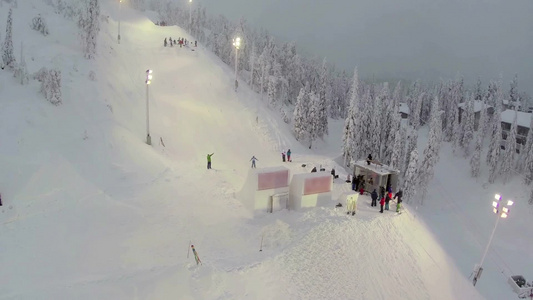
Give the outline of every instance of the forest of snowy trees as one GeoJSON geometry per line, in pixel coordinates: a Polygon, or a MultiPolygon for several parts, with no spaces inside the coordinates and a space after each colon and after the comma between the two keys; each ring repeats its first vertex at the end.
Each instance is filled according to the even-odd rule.
{"type": "MultiPolygon", "coordinates": [[[[264,101],[290,125],[297,140],[312,149],[314,142],[328,134],[328,119],[344,120],[342,155],[346,165],[371,153],[374,159],[391,166],[401,171],[401,186],[405,187],[406,203],[416,193],[424,195],[439,158],[439,151],[443,142],[451,143],[455,154],[462,159],[470,159],[471,176],[479,177],[481,166],[486,162],[489,184],[499,180],[505,183],[513,176],[521,176],[528,185],[533,181],[533,134],[530,130],[525,144],[518,153],[516,143],[506,143],[507,147],[502,149],[502,129],[500,117],[506,100],[510,103],[520,103],[521,110],[526,110],[530,104],[531,96],[519,91],[517,75],[513,78],[508,89],[502,78],[485,84],[479,80],[472,89],[466,86],[461,76],[430,84],[419,81],[394,83],[394,88],[387,83],[367,83],[360,79],[356,68],[351,74],[328,63],[325,59],[311,58],[298,54],[295,42],[278,42],[265,30],[256,30],[243,18],[237,22],[232,22],[223,16],[210,17],[200,2],[193,6],[191,23],[189,23],[189,7],[186,3],[163,0],[130,0],[128,5],[140,10],[153,10],[159,14],[160,24],[181,26],[228,65],[233,66],[235,59],[235,51],[232,45],[233,38],[238,35],[242,38],[243,44],[239,51],[238,66],[241,76],[253,90],[262,95],[264,101]],[[418,130],[423,126],[429,126],[428,143],[423,151],[417,152],[418,130]],[[408,120],[402,120],[399,113],[400,103],[410,108],[408,120]],[[475,103],[481,103],[481,110],[476,117],[475,103]],[[487,113],[485,107],[492,107],[493,113],[487,113]]],[[[84,56],[90,59],[97,55],[96,46],[99,29],[100,10],[98,0],[43,0],[56,8],[57,12],[78,22],[84,56]]],[[[12,19],[8,19],[5,38],[2,44],[2,62],[5,67],[17,68],[11,38],[12,19]]],[[[48,72],[53,80],[43,80],[46,87],[60,87],[60,72],[48,72]]],[[[516,140],[517,123],[515,119],[507,136],[507,141],[516,140]]],[[[54,105],[60,103],[60,94],[44,93],[54,105]]],[[[33,26],[43,34],[44,19],[33,26]]],[[[533,204],[533,193],[529,203],[533,204]]]]}

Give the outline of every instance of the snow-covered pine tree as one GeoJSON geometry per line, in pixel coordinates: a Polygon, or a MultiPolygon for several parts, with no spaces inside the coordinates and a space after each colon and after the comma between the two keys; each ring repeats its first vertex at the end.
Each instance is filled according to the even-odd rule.
{"type": "Polygon", "coordinates": [[[362,144],[362,151],[365,156],[369,154],[375,154],[372,156],[377,156],[377,149],[373,149],[372,146],[371,128],[373,108],[372,102],[371,93],[370,89],[367,89],[362,99],[362,108],[360,114],[360,122],[358,127],[359,131],[356,136],[359,137],[359,143],[362,144]]]}
{"type": "Polygon", "coordinates": [[[422,103],[425,97],[425,93],[424,92],[420,92],[418,96],[414,99],[413,100],[413,106],[411,111],[410,112],[410,116],[412,116],[411,120],[411,124],[415,130],[418,130],[420,126],[420,116],[422,107],[422,103]]]}
{"type": "Polygon", "coordinates": [[[50,69],[50,79],[51,83],[50,85],[51,89],[51,93],[49,101],[56,106],[62,104],[61,80],[61,71],[60,71],[56,69],[52,69],[51,71],[50,69]]]}
{"type": "MultiPolygon", "coordinates": [[[[408,155],[406,151],[407,147],[408,135],[408,130],[407,126],[402,126],[400,122],[400,131],[401,135],[400,148],[400,157],[398,163],[399,164],[397,168],[400,172],[400,174],[404,174],[407,166],[406,157],[408,155]]],[[[400,178],[400,183],[403,182],[403,178],[404,177],[400,178]]]]}
{"type": "Polygon", "coordinates": [[[14,74],[15,78],[17,78],[22,85],[30,83],[29,82],[29,76],[23,52],[23,43],[21,43],[21,60],[19,64],[17,64],[14,74]]]}
{"type": "Polygon", "coordinates": [[[475,92],[474,97],[475,100],[482,101],[484,98],[484,91],[483,91],[481,79],[478,77],[476,84],[475,92]]]}
{"type": "Polygon", "coordinates": [[[411,129],[409,129],[407,140],[406,155],[404,159],[405,163],[405,164],[402,169],[405,171],[402,174],[404,175],[405,178],[405,172],[407,170],[409,162],[410,162],[410,157],[409,157],[413,150],[417,149],[417,147],[418,131],[411,129]]]}
{"type": "Polygon", "coordinates": [[[300,141],[304,141],[307,137],[308,131],[307,133],[308,119],[308,99],[309,99],[307,90],[308,84],[306,86],[302,87],[299,94],[297,98],[296,105],[294,110],[293,119],[293,130],[296,140],[300,141]]]}
{"type": "Polygon", "coordinates": [[[2,62],[3,66],[7,68],[12,71],[13,71],[16,66],[16,62],[14,52],[12,36],[13,19],[12,14],[13,9],[11,7],[9,10],[7,22],[6,27],[6,34],[2,48],[2,62]]]}
{"type": "Polygon", "coordinates": [[[272,75],[271,74],[268,78],[267,91],[267,96],[268,102],[271,107],[277,107],[277,96],[276,98],[277,91],[277,80],[276,76],[272,75]]]}
{"type": "Polygon", "coordinates": [[[396,107],[400,107],[399,106],[402,101],[402,90],[401,81],[398,81],[398,82],[395,88],[394,89],[392,97],[392,106],[396,108],[396,107]]]}
{"type": "Polygon", "coordinates": [[[470,145],[474,135],[475,123],[474,103],[474,99],[469,99],[465,104],[463,113],[463,121],[462,119],[463,127],[463,135],[461,141],[461,148],[463,149],[465,158],[469,157],[471,152],[470,145]]]}
{"type": "Polygon", "coordinates": [[[507,137],[507,140],[503,158],[501,170],[501,174],[503,178],[504,183],[507,183],[512,176],[514,172],[516,148],[517,148],[516,144],[517,124],[517,117],[518,113],[515,109],[514,119],[507,137]]]}
{"type": "Polygon", "coordinates": [[[486,108],[484,103],[482,103],[478,125],[476,134],[475,135],[475,144],[473,156],[472,156],[470,161],[471,171],[471,175],[474,177],[479,177],[480,173],[481,154],[482,150],[484,136],[484,132],[486,116],[486,108]]]}
{"type": "Polygon", "coordinates": [[[406,203],[410,203],[413,199],[416,193],[419,183],[418,155],[418,151],[419,150],[415,149],[410,153],[408,161],[409,161],[407,169],[405,173],[405,180],[403,186],[403,195],[406,203]]]}
{"type": "Polygon", "coordinates": [[[453,131],[452,140],[451,138],[453,153],[456,155],[461,143],[462,138],[464,135],[463,127],[459,122],[459,118],[455,117],[452,122],[453,126],[453,131]]]}
{"type": "MultiPolygon", "coordinates": [[[[487,159],[487,163],[489,167],[489,183],[494,183],[495,180],[498,173],[499,168],[500,158],[501,149],[500,142],[502,138],[502,133],[501,122],[497,121],[495,123],[493,120],[493,128],[491,140],[488,151],[487,159]]],[[[500,119],[501,112],[498,107],[495,111],[494,119],[500,119]]]]}
{"type": "Polygon", "coordinates": [[[381,123],[387,123],[389,120],[382,118],[383,109],[382,108],[382,97],[378,96],[374,101],[374,105],[372,109],[372,115],[371,122],[369,126],[371,143],[370,144],[370,149],[376,149],[375,154],[373,155],[376,160],[380,160],[384,163],[384,158],[380,156],[380,152],[379,150],[383,141],[381,134],[382,127],[387,125],[381,123]]]}
{"type": "Polygon", "coordinates": [[[439,159],[439,155],[442,139],[442,129],[441,112],[439,108],[438,98],[435,97],[432,105],[432,109],[429,134],[428,143],[424,151],[423,158],[419,169],[420,177],[421,204],[422,204],[427,193],[428,186],[434,175],[434,169],[439,159]]]}
{"type": "Polygon", "coordinates": [[[100,29],[100,11],[99,0],[85,0],[85,4],[79,16],[78,22],[78,26],[80,30],[80,34],[84,55],[88,59],[94,58],[96,54],[97,40],[100,29]]]}
{"type": "Polygon", "coordinates": [[[520,173],[524,172],[525,168],[525,166],[524,162],[526,162],[527,161],[529,149],[533,146],[533,115],[532,113],[530,120],[530,129],[528,132],[528,136],[527,134],[525,145],[522,146],[520,150],[520,157],[517,162],[516,167],[518,173],[520,173]]]}
{"type": "Polygon", "coordinates": [[[518,103],[520,99],[519,100],[518,85],[518,74],[515,74],[512,81],[511,80],[510,86],[509,97],[509,101],[514,104],[518,103]]]}
{"type": "Polygon", "coordinates": [[[533,188],[532,191],[531,190],[529,201],[528,200],[529,205],[533,205],[533,188]]]}
{"type": "Polygon", "coordinates": [[[318,134],[321,127],[320,122],[321,122],[319,109],[320,103],[320,98],[314,91],[310,91],[308,95],[308,100],[310,104],[308,115],[308,119],[307,134],[309,142],[309,149],[311,149],[314,141],[318,138],[318,134]]]}
{"type": "Polygon", "coordinates": [[[317,109],[318,117],[318,121],[317,136],[321,138],[325,135],[328,135],[328,113],[327,108],[330,101],[328,93],[329,80],[329,75],[327,67],[327,62],[325,58],[324,59],[320,71],[319,78],[320,84],[319,82],[318,101],[319,101],[317,109]]]}
{"type": "Polygon", "coordinates": [[[357,145],[357,136],[359,124],[359,105],[360,100],[359,93],[359,82],[357,68],[355,68],[354,71],[353,81],[351,91],[350,103],[347,116],[345,122],[344,130],[343,135],[343,146],[342,151],[343,153],[344,163],[346,166],[350,166],[351,160],[359,158],[361,154],[360,149],[357,145]]]}
{"type": "Polygon", "coordinates": [[[39,14],[39,15],[33,18],[30,27],[34,30],[38,31],[39,32],[45,36],[49,34],[48,26],[47,26],[46,22],[43,17],[39,14]]]}
{"type": "Polygon", "coordinates": [[[398,114],[394,119],[398,119],[393,121],[395,124],[396,129],[394,133],[393,151],[390,160],[390,166],[395,169],[400,169],[401,155],[404,154],[402,150],[402,129],[399,122],[399,118],[400,118],[398,114]]]}

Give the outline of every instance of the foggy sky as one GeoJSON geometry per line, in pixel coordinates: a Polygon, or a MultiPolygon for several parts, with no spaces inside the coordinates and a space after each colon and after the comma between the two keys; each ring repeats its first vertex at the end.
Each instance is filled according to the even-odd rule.
{"type": "Polygon", "coordinates": [[[300,50],[326,58],[341,68],[351,71],[357,65],[361,77],[423,79],[454,78],[460,72],[471,85],[479,75],[483,81],[485,88],[489,79],[498,79],[501,73],[504,79],[504,91],[508,91],[510,81],[516,72],[519,77],[519,89],[533,95],[533,0],[339,0],[335,1],[315,0],[196,0],[202,2],[210,14],[222,14],[235,21],[244,16],[252,27],[266,29],[275,36],[287,40],[294,40],[300,50]]]}

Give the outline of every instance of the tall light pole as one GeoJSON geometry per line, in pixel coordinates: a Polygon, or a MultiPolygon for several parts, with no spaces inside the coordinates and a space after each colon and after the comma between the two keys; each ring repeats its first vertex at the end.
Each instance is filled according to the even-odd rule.
{"type": "Polygon", "coordinates": [[[238,51],[241,45],[241,38],[239,37],[237,37],[233,39],[233,46],[234,46],[236,50],[235,55],[235,91],[237,91],[238,83],[237,75],[238,71],[238,51]]]}
{"type": "Polygon", "coordinates": [[[192,31],[192,0],[189,0],[189,30],[192,31]]]}
{"type": "Polygon", "coordinates": [[[495,225],[493,229],[487,245],[484,252],[480,263],[475,266],[474,272],[473,285],[475,286],[477,282],[481,276],[483,270],[482,266],[487,254],[494,235],[499,222],[500,218],[507,218],[510,211],[508,207],[512,206],[514,202],[512,200],[508,200],[506,206],[501,205],[501,197],[499,194],[495,194],[495,200],[492,204],[494,213],[497,215],[497,219],[495,225]]]}
{"type": "Polygon", "coordinates": [[[122,0],[119,0],[119,10],[118,27],[118,44],[120,44],[120,38],[121,40],[120,31],[121,13],[121,6],[122,0]]]}
{"type": "Polygon", "coordinates": [[[151,137],[149,131],[149,87],[151,83],[152,77],[152,70],[148,69],[150,70],[146,70],[146,82],[145,80],[146,86],[146,126],[147,134],[146,143],[151,146],[151,137]]]}

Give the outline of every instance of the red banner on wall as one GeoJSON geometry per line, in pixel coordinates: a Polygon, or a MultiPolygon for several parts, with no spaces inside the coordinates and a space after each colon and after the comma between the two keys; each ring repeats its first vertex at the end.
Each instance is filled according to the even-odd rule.
{"type": "Polygon", "coordinates": [[[331,187],[332,177],[330,176],[326,176],[324,177],[307,178],[304,183],[304,195],[317,194],[321,193],[330,192],[331,191],[331,187]]]}
{"type": "Polygon", "coordinates": [[[288,186],[289,170],[282,170],[278,171],[265,173],[258,173],[258,186],[257,190],[262,190],[280,188],[288,186]]]}

